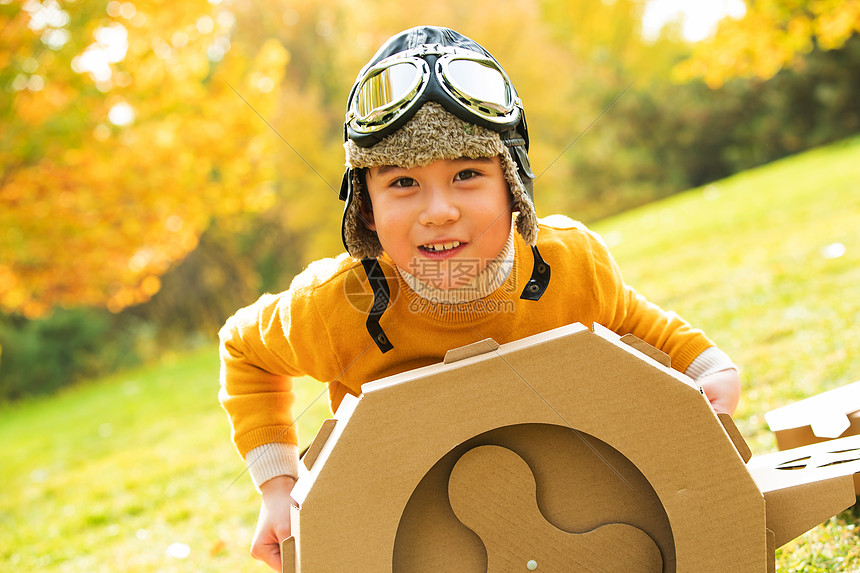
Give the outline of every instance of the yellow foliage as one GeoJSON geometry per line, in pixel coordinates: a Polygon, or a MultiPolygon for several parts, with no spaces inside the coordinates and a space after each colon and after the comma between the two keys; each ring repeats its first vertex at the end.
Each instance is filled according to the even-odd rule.
{"type": "Polygon", "coordinates": [[[758,0],[748,3],[746,14],[739,20],[727,19],[722,21],[713,37],[697,44],[691,57],[675,67],[674,76],[679,82],[701,77],[713,88],[717,88],[733,77],[755,77],[767,80],[783,68],[798,64],[799,57],[811,51],[815,44],[826,50],[841,48],[850,36],[860,32],[860,0],[815,0],[808,2],[793,0],[758,0]]]}

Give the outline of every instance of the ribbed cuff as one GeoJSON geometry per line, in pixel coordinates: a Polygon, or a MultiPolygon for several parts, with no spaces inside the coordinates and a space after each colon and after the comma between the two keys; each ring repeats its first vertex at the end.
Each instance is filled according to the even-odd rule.
{"type": "Polygon", "coordinates": [[[260,492],[260,486],[270,479],[283,475],[299,478],[299,453],[297,445],[287,443],[275,442],[269,444],[265,444],[253,449],[247,453],[246,458],[249,474],[256,489],[260,492]]]}
{"type": "Polygon", "coordinates": [[[739,370],[729,356],[716,347],[712,346],[703,351],[697,356],[686,370],[685,374],[694,380],[698,380],[711,374],[730,369],[739,370]]]}

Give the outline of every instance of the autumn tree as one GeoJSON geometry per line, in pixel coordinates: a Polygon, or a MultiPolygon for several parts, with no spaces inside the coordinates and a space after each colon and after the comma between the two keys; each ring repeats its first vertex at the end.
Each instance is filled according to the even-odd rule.
{"type": "Polygon", "coordinates": [[[800,64],[804,55],[808,54],[816,47],[826,50],[841,49],[850,37],[860,32],[860,0],[747,0],[746,14],[738,19],[728,18],[720,22],[715,35],[697,45],[692,57],[677,67],[677,77],[683,80],[701,76],[714,89],[734,77],[745,77],[766,80],[774,76],[779,70],[800,64]]]}
{"type": "Polygon", "coordinates": [[[160,275],[194,249],[200,235],[214,218],[268,208],[274,201],[275,143],[265,123],[251,121],[252,110],[271,115],[289,55],[277,42],[265,42],[253,52],[227,58],[228,51],[242,52],[234,43],[235,14],[225,6],[200,0],[165,5],[157,0],[132,2],[81,0],[65,3],[31,0],[0,6],[0,50],[3,117],[0,188],[0,309],[35,317],[56,305],[98,305],[115,311],[146,300],[160,289],[160,275]]]}

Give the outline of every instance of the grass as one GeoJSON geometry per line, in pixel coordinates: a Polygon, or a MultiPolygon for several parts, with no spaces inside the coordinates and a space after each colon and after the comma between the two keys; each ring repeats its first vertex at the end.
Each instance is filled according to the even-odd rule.
{"type": "MultiPolygon", "coordinates": [[[[247,555],[259,501],[229,440],[227,419],[217,404],[218,366],[214,348],[189,355],[165,357],[161,364],[85,384],[55,396],[0,408],[0,570],[63,572],[269,571],[247,555]]],[[[860,297],[860,138],[772,164],[594,225],[606,237],[628,281],[649,298],[703,328],[743,368],[744,396],[735,420],[756,454],[776,449],[763,418],[765,411],[860,378],[860,297]]],[[[780,572],[860,571],[860,548],[855,530],[856,512],[848,510],[777,551],[780,572]]],[[[300,434],[308,440],[328,413],[324,386],[309,380],[298,382],[299,403],[311,407],[299,420],[300,434]]]]}
{"type": "MultiPolygon", "coordinates": [[[[0,410],[0,484],[0,571],[100,572],[179,572],[268,571],[265,566],[248,558],[248,549],[259,501],[240,460],[230,444],[226,416],[217,404],[218,360],[215,348],[188,356],[168,358],[156,367],[128,372],[73,389],[51,398],[36,400],[0,410]]],[[[306,439],[313,436],[321,420],[329,414],[324,385],[310,381],[301,385],[300,403],[314,405],[300,421],[300,432],[306,439]]]]}

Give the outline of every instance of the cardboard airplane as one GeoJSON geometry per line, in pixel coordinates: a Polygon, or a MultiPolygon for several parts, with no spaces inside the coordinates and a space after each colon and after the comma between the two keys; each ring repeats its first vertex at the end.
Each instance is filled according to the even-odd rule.
{"type": "Polygon", "coordinates": [[[689,378],[670,368],[668,356],[630,335],[621,337],[601,327],[574,324],[500,346],[489,339],[449,352],[443,362],[366,384],[360,397],[347,396],[332,419],[325,422],[303,459],[307,469],[293,489],[292,536],[282,543],[283,572],[592,571],[774,572],[775,549],[855,503],[853,475],[860,470],[860,440],[826,451],[790,451],[754,458],[728,415],[716,415],[701,391],[689,378]]]}

